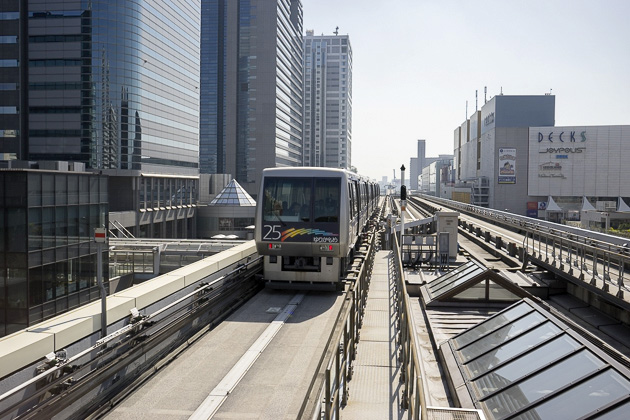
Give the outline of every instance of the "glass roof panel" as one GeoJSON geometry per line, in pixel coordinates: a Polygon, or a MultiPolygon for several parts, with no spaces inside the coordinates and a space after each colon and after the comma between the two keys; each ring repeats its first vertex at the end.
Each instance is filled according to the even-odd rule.
{"type": "MultiPolygon", "coordinates": [[[[519,415],[516,419],[528,420],[532,419],[579,418],[600,408],[630,393],[630,381],[612,369],[608,369],[585,381],[575,386],[528,411],[519,415]]],[[[609,417],[627,419],[629,413],[625,410],[625,417],[609,417]]]]}
{"type": "MultiPolygon", "coordinates": [[[[496,418],[501,418],[518,410],[525,406],[590,373],[605,365],[603,361],[586,350],[582,350],[570,357],[506,389],[483,402],[487,410],[496,418]]],[[[530,419],[540,418],[544,419],[563,418],[575,418],[580,416],[570,416],[564,411],[566,407],[574,404],[573,399],[564,399],[562,411],[546,410],[544,414],[539,417],[535,413],[541,414],[538,410],[523,418],[530,419]]],[[[588,413],[593,410],[584,408],[576,414],[588,413]]]]}
{"type": "Polygon", "coordinates": [[[544,316],[536,312],[533,312],[521,318],[516,320],[485,336],[465,347],[459,352],[460,356],[463,361],[471,360],[492,349],[503,345],[508,340],[521,334],[526,330],[543,322],[547,319],[544,316]]]}
{"type": "MultiPolygon", "coordinates": [[[[484,269],[475,263],[471,261],[444,275],[432,281],[428,286],[429,291],[433,297],[444,292],[443,288],[446,287],[463,278],[471,278],[478,274],[482,273],[484,269]]],[[[455,286],[450,286],[447,290],[449,290],[455,286]]],[[[461,282],[457,283],[461,285],[461,282]]]]}
{"type": "Polygon", "coordinates": [[[448,282],[442,283],[439,285],[429,285],[429,291],[431,292],[432,298],[443,294],[468,281],[484,272],[485,271],[481,269],[476,267],[471,270],[467,270],[457,275],[452,277],[448,282]]]}
{"type": "Polygon", "coordinates": [[[487,280],[483,280],[478,283],[474,284],[452,297],[452,299],[457,300],[469,300],[467,301],[484,300],[486,297],[486,292],[487,280]]]}
{"type": "Polygon", "coordinates": [[[630,413],[630,401],[629,401],[609,411],[604,413],[596,418],[598,420],[627,420],[628,416],[628,413],[630,413]]]}
{"type": "MultiPolygon", "coordinates": [[[[469,373],[469,377],[475,377],[497,366],[511,358],[528,350],[535,346],[548,340],[561,333],[561,329],[549,322],[546,322],[507,343],[496,348],[492,351],[483,355],[476,359],[471,361],[465,365],[469,373]]],[[[532,371],[526,368],[525,373],[532,371]]]]}
{"type": "Polygon", "coordinates": [[[458,349],[477,339],[488,332],[498,328],[529,312],[533,312],[533,308],[524,302],[521,302],[494,316],[474,327],[464,332],[453,339],[458,349]]]}
{"type": "Polygon", "coordinates": [[[489,300],[496,301],[514,301],[520,299],[520,297],[498,284],[493,281],[489,281],[489,300]]]}
{"type": "Polygon", "coordinates": [[[211,202],[210,205],[219,205],[242,206],[255,206],[256,204],[255,200],[240,186],[236,180],[232,180],[211,202]]]}
{"type": "MultiPolygon", "coordinates": [[[[523,377],[568,354],[580,347],[580,344],[567,335],[564,334],[551,340],[545,344],[526,354],[511,361],[489,373],[478,378],[472,382],[476,393],[479,398],[509,385],[523,377]]],[[[536,328],[526,335],[540,335],[541,330],[546,330],[554,324],[546,323],[536,328]]],[[[520,342],[520,338],[509,343],[516,345],[520,342]]],[[[485,359],[485,356],[478,359],[485,359]]],[[[478,370],[474,370],[475,374],[478,370]]]]}

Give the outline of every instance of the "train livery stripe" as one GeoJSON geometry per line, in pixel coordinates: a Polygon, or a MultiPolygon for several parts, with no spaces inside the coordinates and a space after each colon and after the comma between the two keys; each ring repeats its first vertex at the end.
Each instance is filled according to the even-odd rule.
{"type": "Polygon", "coordinates": [[[319,229],[305,228],[296,229],[292,228],[282,232],[281,241],[284,242],[288,238],[290,238],[301,235],[314,235],[330,237],[335,237],[340,235],[319,229]]]}

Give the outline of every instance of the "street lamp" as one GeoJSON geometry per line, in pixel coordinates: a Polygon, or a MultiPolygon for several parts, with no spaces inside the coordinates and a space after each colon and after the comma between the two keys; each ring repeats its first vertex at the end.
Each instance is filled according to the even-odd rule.
{"type": "Polygon", "coordinates": [[[400,167],[401,173],[401,226],[400,245],[400,249],[401,261],[403,257],[403,247],[404,223],[404,214],[406,210],[406,186],[404,185],[405,177],[405,168],[404,164],[400,167]]]}

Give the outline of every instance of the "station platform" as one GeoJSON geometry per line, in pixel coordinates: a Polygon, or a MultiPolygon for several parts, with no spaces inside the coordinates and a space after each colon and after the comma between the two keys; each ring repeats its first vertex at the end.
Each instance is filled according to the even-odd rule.
{"type": "Polygon", "coordinates": [[[395,282],[394,265],[394,257],[391,251],[380,251],[376,253],[370,285],[356,358],[354,362],[354,373],[349,385],[349,397],[347,405],[342,410],[341,417],[345,420],[396,419],[401,418],[405,411],[401,409],[400,391],[402,386],[399,380],[400,372],[396,339],[396,321],[397,317],[394,287],[395,282]]]}

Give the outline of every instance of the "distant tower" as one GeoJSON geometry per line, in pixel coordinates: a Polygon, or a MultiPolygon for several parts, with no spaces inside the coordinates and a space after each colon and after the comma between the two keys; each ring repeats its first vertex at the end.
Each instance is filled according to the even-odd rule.
{"type": "Polygon", "coordinates": [[[417,140],[417,158],[411,160],[410,169],[410,188],[413,190],[419,190],[418,178],[421,174],[425,164],[426,144],[426,140],[417,140]]]}
{"type": "Polygon", "coordinates": [[[305,166],[341,168],[347,169],[351,167],[352,113],[352,51],[348,35],[338,35],[338,27],[333,35],[314,36],[312,31],[307,31],[304,40],[304,150],[303,162],[305,166]]]}

